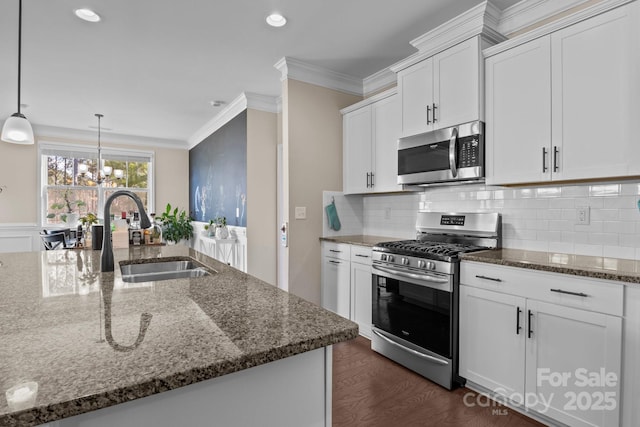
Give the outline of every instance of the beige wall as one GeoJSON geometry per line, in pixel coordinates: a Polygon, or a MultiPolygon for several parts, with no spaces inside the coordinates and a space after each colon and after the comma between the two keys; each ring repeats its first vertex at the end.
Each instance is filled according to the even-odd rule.
{"type": "Polygon", "coordinates": [[[276,192],[277,117],[276,113],[247,109],[247,207],[248,211],[247,220],[247,272],[271,284],[276,285],[276,247],[277,243],[276,192]]]}
{"type": "MultiPolygon", "coordinates": [[[[0,186],[6,186],[5,190],[0,194],[0,223],[38,223],[39,176],[37,168],[38,160],[38,142],[30,146],[22,146],[1,142],[0,147],[0,186]]],[[[161,211],[168,202],[175,206],[179,206],[187,210],[189,201],[188,194],[189,169],[187,149],[176,149],[145,146],[140,146],[108,144],[108,136],[104,140],[103,147],[132,149],[155,153],[155,211],[161,211]]],[[[90,142],[67,139],[50,138],[45,135],[38,135],[37,140],[95,146],[95,142],[90,142]]]]}
{"type": "Polygon", "coordinates": [[[283,94],[284,202],[288,207],[289,237],[289,246],[285,256],[288,260],[288,287],[289,291],[314,303],[320,304],[320,245],[319,238],[322,234],[322,190],[342,190],[342,117],[339,110],[361,100],[361,97],[289,79],[283,83],[283,94]],[[307,220],[295,220],[295,206],[306,207],[307,220]]]}

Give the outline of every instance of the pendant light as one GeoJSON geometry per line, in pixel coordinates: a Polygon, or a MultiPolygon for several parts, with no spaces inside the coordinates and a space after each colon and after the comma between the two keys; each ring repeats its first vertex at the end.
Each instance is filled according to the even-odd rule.
{"type": "MultiPolygon", "coordinates": [[[[101,152],[101,119],[103,116],[103,114],[96,113],[94,116],[98,118],[98,155],[97,176],[96,183],[99,185],[104,181],[103,174],[101,152]]],[[[111,172],[105,165],[104,172],[105,177],[107,180],[111,172]]]]}
{"type": "Polygon", "coordinates": [[[9,143],[29,145],[34,144],[34,136],[32,126],[26,118],[20,111],[21,105],[20,97],[21,91],[21,47],[22,25],[22,0],[19,0],[18,50],[18,61],[17,112],[5,120],[0,138],[2,140],[9,143]]]}

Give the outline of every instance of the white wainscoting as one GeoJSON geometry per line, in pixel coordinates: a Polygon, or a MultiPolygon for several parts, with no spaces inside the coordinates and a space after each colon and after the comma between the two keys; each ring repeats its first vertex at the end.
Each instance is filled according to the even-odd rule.
{"type": "Polygon", "coordinates": [[[43,250],[42,244],[39,237],[40,227],[34,223],[2,223],[0,226],[0,253],[13,252],[26,252],[43,250]]]}
{"type": "Polygon", "coordinates": [[[247,246],[246,227],[228,226],[230,236],[229,239],[219,240],[208,236],[208,231],[203,228],[207,223],[199,222],[193,222],[194,236],[190,242],[190,246],[199,251],[217,260],[244,272],[247,272],[247,246]]]}

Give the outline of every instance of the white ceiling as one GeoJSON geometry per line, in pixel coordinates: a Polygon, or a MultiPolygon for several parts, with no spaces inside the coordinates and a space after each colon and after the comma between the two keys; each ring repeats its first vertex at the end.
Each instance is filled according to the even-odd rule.
{"type": "MultiPolygon", "coordinates": [[[[232,101],[243,92],[279,97],[281,89],[280,74],[273,65],[284,56],[362,79],[416,52],[408,42],[481,2],[477,0],[266,0],[23,0],[22,103],[29,106],[22,111],[35,126],[48,126],[89,131],[98,125],[94,113],[103,113],[102,127],[106,133],[167,139],[182,144],[220,111],[221,107],[212,107],[208,102],[215,100],[232,101]],[[79,7],[90,7],[103,17],[101,23],[91,24],[77,19],[73,12],[79,7]],[[277,9],[290,21],[284,28],[266,26],[265,17],[277,9]]],[[[18,0],[1,0],[0,5],[0,115],[1,121],[16,111],[18,0]]],[[[519,0],[494,0],[494,5],[503,8],[515,4],[519,0]]]]}

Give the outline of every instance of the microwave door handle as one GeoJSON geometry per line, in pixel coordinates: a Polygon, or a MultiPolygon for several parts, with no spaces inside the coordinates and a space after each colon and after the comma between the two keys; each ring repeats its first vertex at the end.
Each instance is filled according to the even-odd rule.
{"type": "Polygon", "coordinates": [[[457,143],[458,129],[453,127],[452,134],[450,139],[449,152],[449,159],[451,172],[453,177],[456,178],[457,176],[457,157],[456,159],[457,153],[457,143]]]}

